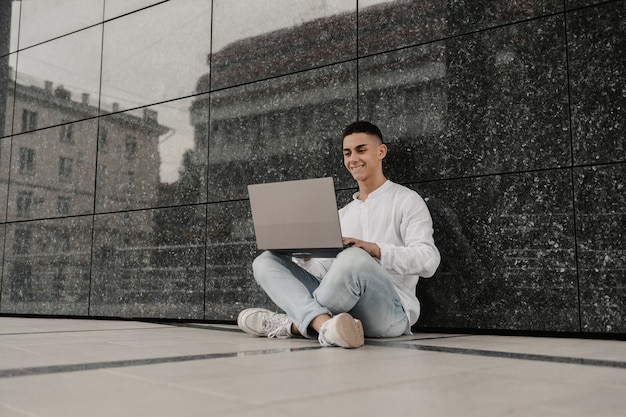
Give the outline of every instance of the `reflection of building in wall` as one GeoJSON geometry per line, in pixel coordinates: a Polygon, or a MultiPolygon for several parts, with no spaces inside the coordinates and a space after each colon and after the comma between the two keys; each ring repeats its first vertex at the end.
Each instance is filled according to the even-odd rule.
{"type": "Polygon", "coordinates": [[[96,198],[98,212],[124,208],[130,200],[136,205],[138,199],[143,207],[152,207],[157,203],[159,179],[158,137],[169,130],[158,124],[156,112],[145,108],[143,118],[124,113],[105,115],[97,119],[98,109],[90,105],[88,95],[83,93],[81,102],[71,101],[71,93],[62,86],[54,88],[52,82],[45,82],[45,88],[10,83],[8,102],[12,105],[15,96],[14,118],[10,121],[11,111],[7,115],[6,126],[12,126],[14,134],[11,155],[8,140],[2,142],[1,162],[5,167],[11,164],[10,180],[8,169],[0,171],[4,182],[10,181],[7,220],[11,221],[92,213],[94,205],[94,180],[97,179],[96,198]],[[96,151],[98,170],[97,175],[93,168],[96,164],[96,151]]]}
{"type": "Polygon", "coordinates": [[[9,105],[12,106],[16,90],[17,96],[14,121],[7,117],[6,126],[13,126],[13,132],[29,132],[3,141],[2,146],[1,164],[5,167],[1,172],[3,182],[8,184],[9,198],[7,220],[26,220],[35,218],[65,216],[71,214],[83,214],[93,211],[93,172],[93,163],[95,159],[95,144],[96,122],[92,120],[74,124],[64,124],[71,120],[77,120],[77,111],[82,113],[78,118],[92,117],[98,114],[96,109],[73,102],[68,97],[69,92],[61,87],[52,92],[52,83],[46,83],[46,89],[17,85],[16,89],[12,83],[9,89],[9,105]],[[42,126],[49,126],[53,124],[61,125],[53,128],[36,130],[42,126]]]}
{"type": "MultiPolygon", "coordinates": [[[[337,123],[345,115],[349,121],[357,116],[354,105],[357,88],[356,67],[351,63],[333,65],[227,89],[211,94],[210,171],[228,173],[229,184],[219,184],[220,189],[230,190],[241,180],[255,178],[276,179],[295,178],[309,174],[337,174],[336,165],[319,156],[319,152],[327,154],[338,149],[336,142],[338,136],[337,123]],[[288,159],[296,152],[304,152],[297,157],[319,168],[316,172],[302,172],[302,165],[288,159]],[[262,164],[241,164],[246,160],[255,161],[262,160],[262,164]]],[[[446,75],[446,53],[444,45],[427,50],[407,71],[393,71],[395,63],[366,59],[359,61],[359,90],[360,116],[385,120],[399,129],[393,136],[408,132],[415,136],[441,132],[446,111],[447,87],[442,82],[446,75]],[[387,101],[413,109],[414,118],[402,117],[402,123],[393,124],[400,114],[382,114],[380,109],[394,108],[387,101]]],[[[356,43],[354,28],[346,24],[355,13],[344,13],[234,42],[212,56],[211,81],[218,85],[234,85],[268,76],[267,67],[279,68],[282,74],[294,65],[294,59],[303,59],[309,62],[333,62],[346,47],[354,58],[356,43]],[[311,28],[332,41],[321,45],[311,28]],[[294,44],[294,40],[306,40],[309,44],[294,44]],[[300,50],[308,51],[306,56],[300,56],[300,50]]],[[[359,20],[377,22],[392,18],[395,25],[408,27],[412,17],[397,10],[402,7],[394,2],[359,10],[359,20]]],[[[429,1],[420,14],[427,18],[441,15],[448,2],[429,1]]],[[[365,32],[359,40],[367,43],[375,49],[386,41],[376,33],[365,32]]],[[[441,29],[441,22],[430,29],[434,32],[441,29]]],[[[427,30],[422,36],[430,36],[427,30]]]]}
{"type": "Polygon", "coordinates": [[[89,291],[89,281],[91,262],[91,229],[92,221],[90,217],[78,217],[67,219],[56,219],[27,222],[20,222],[6,225],[6,241],[2,299],[3,311],[16,313],[63,314],[87,314],[86,310],[89,291]]]}
{"type": "Polygon", "coordinates": [[[156,111],[144,108],[142,118],[126,113],[119,113],[99,118],[98,137],[98,164],[96,206],[98,211],[107,211],[141,207],[156,207],[159,197],[159,170],[161,161],[159,156],[158,141],[160,136],[168,132],[168,128],[158,124],[156,111]]]}
{"type": "MultiPolygon", "coordinates": [[[[63,299],[69,304],[83,305],[88,290],[81,278],[88,278],[91,259],[91,235],[92,221],[87,217],[66,218],[70,216],[80,216],[108,210],[123,208],[130,202],[136,204],[139,199],[147,208],[156,205],[159,191],[158,137],[169,130],[157,123],[157,113],[145,108],[143,118],[124,113],[98,115],[98,108],[90,105],[88,95],[83,94],[80,101],[73,101],[69,90],[45,81],[45,88],[18,84],[11,78],[7,91],[8,109],[15,109],[6,113],[5,126],[12,127],[13,135],[0,141],[0,197],[8,199],[6,218],[8,222],[5,272],[9,277],[8,302],[27,302],[32,299],[44,304],[46,300],[63,299]],[[59,220],[35,221],[52,218],[59,220]],[[46,290],[49,296],[40,295],[46,290]],[[137,190],[137,184],[141,184],[141,190],[137,190]]],[[[153,233],[153,224],[141,224],[142,238],[153,233]]],[[[110,227],[111,236],[124,234],[110,227]]]]}
{"type": "MultiPolygon", "coordinates": [[[[203,98],[199,98],[192,102],[189,110],[189,122],[194,127],[193,138],[193,147],[185,151],[179,171],[179,180],[172,188],[165,184],[161,185],[165,192],[172,196],[179,194],[181,200],[190,203],[199,201],[198,196],[202,196],[206,186],[209,128],[209,104],[207,99],[203,98]]],[[[198,80],[196,91],[205,91],[209,89],[209,75],[207,73],[198,80]]]]}

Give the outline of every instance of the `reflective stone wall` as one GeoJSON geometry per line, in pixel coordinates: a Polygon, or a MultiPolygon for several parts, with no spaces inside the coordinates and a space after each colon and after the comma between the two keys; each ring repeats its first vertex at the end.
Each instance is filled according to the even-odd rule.
{"type": "Polygon", "coordinates": [[[251,183],[333,176],[341,206],[347,202],[356,185],[342,166],[340,130],[354,119],[369,119],[381,127],[391,150],[384,166],[390,179],[415,189],[426,199],[435,223],[435,238],[444,258],[436,275],[419,283],[422,316],[416,327],[607,333],[626,333],[626,139],[626,6],[624,1],[574,0],[505,0],[464,2],[449,0],[63,0],[0,0],[0,240],[2,267],[0,314],[25,314],[219,320],[233,321],[240,309],[251,306],[275,307],[252,280],[250,264],[256,253],[246,186],[251,183]]]}

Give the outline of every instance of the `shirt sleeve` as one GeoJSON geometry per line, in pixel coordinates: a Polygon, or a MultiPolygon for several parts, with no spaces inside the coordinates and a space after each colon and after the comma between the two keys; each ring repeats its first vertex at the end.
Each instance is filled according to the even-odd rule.
{"type": "Polygon", "coordinates": [[[397,208],[401,211],[398,224],[399,232],[403,245],[396,245],[388,243],[377,243],[381,250],[381,265],[386,269],[405,275],[418,275],[425,278],[432,277],[439,265],[441,259],[440,254],[434,243],[432,219],[425,201],[416,193],[400,202],[397,208]]]}

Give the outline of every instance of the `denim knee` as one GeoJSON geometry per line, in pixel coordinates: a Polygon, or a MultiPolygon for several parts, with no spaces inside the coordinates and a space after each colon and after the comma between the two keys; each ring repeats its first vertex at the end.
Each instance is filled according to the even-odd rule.
{"type": "Polygon", "coordinates": [[[338,288],[360,286],[360,281],[371,273],[373,269],[378,266],[375,260],[366,252],[359,248],[347,248],[338,255],[329,272],[324,278],[326,287],[333,287],[338,288]]]}
{"type": "Polygon", "coordinates": [[[252,269],[254,278],[256,282],[260,284],[267,275],[265,272],[278,262],[278,259],[276,255],[268,251],[263,252],[254,259],[252,263],[252,269]]]}
{"type": "Polygon", "coordinates": [[[333,268],[341,269],[351,273],[369,270],[373,264],[377,264],[373,257],[363,249],[357,248],[347,248],[338,255],[333,265],[333,268]]]}

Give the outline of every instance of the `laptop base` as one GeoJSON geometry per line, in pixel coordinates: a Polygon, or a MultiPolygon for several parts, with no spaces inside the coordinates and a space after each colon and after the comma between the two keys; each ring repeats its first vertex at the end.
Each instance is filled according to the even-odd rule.
{"type": "Polygon", "coordinates": [[[297,258],[333,258],[337,256],[345,248],[320,248],[318,249],[278,249],[258,250],[257,253],[259,254],[266,251],[282,254],[297,258]]]}

